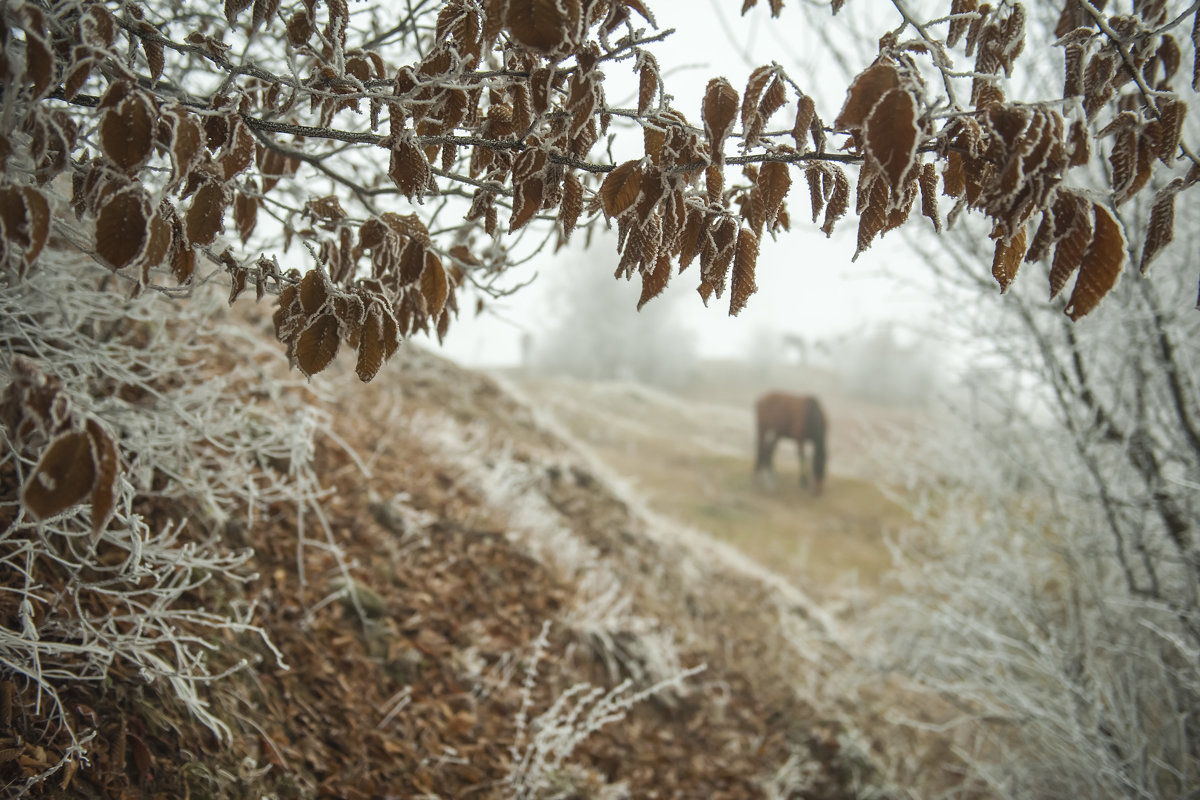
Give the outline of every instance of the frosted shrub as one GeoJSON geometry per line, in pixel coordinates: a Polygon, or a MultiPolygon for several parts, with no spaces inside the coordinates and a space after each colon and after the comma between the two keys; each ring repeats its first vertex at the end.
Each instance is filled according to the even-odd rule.
{"type": "MultiPolygon", "coordinates": [[[[903,726],[949,734],[968,770],[961,782],[1003,797],[1184,798],[1200,783],[1200,731],[1194,717],[1200,705],[1200,656],[1196,636],[1197,612],[1130,589],[1101,504],[1087,493],[1067,494],[1072,473],[1068,447],[1054,447],[1056,436],[1046,432],[1040,440],[1048,455],[1042,468],[1063,476],[1049,491],[1018,489],[1022,482],[1003,458],[969,458],[957,447],[956,476],[916,480],[918,525],[894,542],[899,588],[871,622],[869,651],[877,668],[906,675],[929,700],[903,726]]],[[[1161,547],[1144,552],[1142,564],[1162,559],[1161,579],[1170,575],[1169,551],[1161,547]]],[[[929,454],[914,443],[905,452],[910,464],[929,464],[929,454]]],[[[878,671],[861,675],[867,684],[878,682],[878,671]]],[[[1111,472],[1113,488],[1120,485],[1120,476],[1111,472]]]]}
{"type": "Polygon", "coordinates": [[[268,503],[307,503],[318,494],[311,466],[313,432],[324,423],[318,416],[289,406],[287,382],[264,378],[254,361],[254,338],[219,320],[220,302],[200,291],[181,304],[155,292],[127,300],[127,287],[78,259],[47,251],[40,268],[0,290],[0,374],[4,423],[0,430],[0,665],[34,718],[46,719],[70,741],[55,769],[84,756],[87,734],[72,730],[60,693],[73,685],[106,681],[119,665],[119,675],[136,675],[179,701],[220,739],[229,738],[229,728],[209,710],[200,688],[245,664],[218,654],[217,631],[266,636],[253,624],[254,598],[237,600],[251,550],[232,550],[219,535],[236,514],[252,525],[268,503]],[[221,591],[234,599],[220,608],[205,608],[196,592],[214,581],[229,584],[221,591]],[[211,363],[235,337],[242,361],[232,366],[211,363]],[[65,464],[52,453],[61,441],[79,446],[65,464]]]}

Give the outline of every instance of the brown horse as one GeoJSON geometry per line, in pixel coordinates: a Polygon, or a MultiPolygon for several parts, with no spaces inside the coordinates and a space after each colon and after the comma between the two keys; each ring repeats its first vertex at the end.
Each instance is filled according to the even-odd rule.
{"type": "Polygon", "coordinates": [[[826,468],[827,454],[826,446],[827,424],[821,405],[815,397],[772,392],[761,397],[756,403],[757,436],[756,477],[763,472],[773,476],[773,453],[778,440],[787,438],[796,441],[799,453],[801,485],[807,487],[809,480],[805,442],[811,442],[813,451],[813,490],[816,495],[822,492],[826,468]]]}

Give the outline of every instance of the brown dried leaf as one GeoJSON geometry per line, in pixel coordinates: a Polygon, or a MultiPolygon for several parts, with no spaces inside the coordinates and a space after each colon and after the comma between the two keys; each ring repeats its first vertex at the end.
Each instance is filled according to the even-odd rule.
{"type": "Polygon", "coordinates": [[[173,166],[169,187],[180,186],[186,177],[203,157],[204,131],[199,122],[181,106],[173,105],[163,109],[163,117],[169,124],[171,132],[171,143],[170,150],[173,166]]]}
{"type": "Polygon", "coordinates": [[[737,253],[737,246],[739,226],[736,219],[731,214],[721,214],[707,232],[707,247],[702,248],[701,257],[702,274],[704,279],[713,285],[715,295],[720,298],[726,288],[729,272],[737,253]]]}
{"type": "Polygon", "coordinates": [[[116,25],[109,11],[102,6],[96,5],[89,5],[80,16],[80,31],[82,42],[89,47],[100,49],[105,49],[111,46],[115,40],[116,30],[116,25]]]}
{"type": "Polygon", "coordinates": [[[1173,240],[1175,216],[1175,194],[1184,187],[1181,179],[1175,179],[1169,185],[1158,192],[1150,215],[1140,263],[1140,272],[1144,275],[1156,255],[1173,240]]]}
{"type": "Polygon", "coordinates": [[[1089,163],[1091,159],[1090,137],[1086,127],[1081,120],[1077,120],[1072,124],[1069,141],[1070,153],[1069,167],[1075,167],[1085,165],[1089,163]]]}
{"type": "Polygon", "coordinates": [[[419,280],[425,264],[425,248],[416,242],[409,241],[404,247],[400,257],[399,279],[402,285],[409,285],[414,284],[419,280]]]}
{"type": "Polygon", "coordinates": [[[823,189],[827,176],[820,164],[810,164],[805,170],[805,175],[810,191],[810,196],[812,211],[812,222],[816,223],[825,204],[826,200],[823,189]]]}
{"type": "Polygon", "coordinates": [[[111,518],[114,510],[114,500],[119,464],[117,449],[111,437],[94,420],[88,419],[87,424],[87,434],[90,442],[95,474],[91,494],[93,531],[98,532],[103,529],[111,518]]]}
{"type": "Polygon", "coordinates": [[[788,165],[782,162],[767,162],[762,165],[756,182],[757,196],[761,204],[761,212],[757,214],[759,224],[771,227],[775,222],[791,187],[791,179],[788,165]]]}
{"type": "Polygon", "coordinates": [[[204,246],[211,244],[222,230],[225,211],[230,201],[230,190],[227,185],[213,181],[207,181],[201,185],[194,195],[186,217],[186,229],[188,238],[193,244],[204,246]]]}
{"type": "Polygon", "coordinates": [[[739,95],[732,85],[724,78],[714,78],[708,82],[702,106],[702,119],[713,163],[723,163],[723,143],[731,132],[737,114],[739,95]]]}
{"type": "Polygon", "coordinates": [[[432,182],[432,174],[429,162],[423,151],[410,135],[399,138],[393,145],[390,158],[389,175],[401,192],[411,201],[422,201],[432,182]]]}
{"type": "Polygon", "coordinates": [[[783,107],[787,99],[786,87],[781,78],[777,75],[768,87],[759,104],[758,114],[760,121],[760,126],[765,124],[776,111],[783,107]]]}
{"type": "Polygon", "coordinates": [[[639,197],[643,175],[637,159],[623,163],[610,172],[601,185],[598,193],[606,216],[611,218],[618,217],[634,205],[639,197]]]}
{"type": "Polygon", "coordinates": [[[637,310],[641,310],[645,304],[662,293],[667,287],[671,273],[671,264],[669,254],[660,250],[653,270],[648,270],[642,273],[642,292],[637,305],[637,310]]]}
{"type": "Polygon", "coordinates": [[[917,122],[917,100],[908,92],[901,89],[894,89],[885,93],[875,105],[867,117],[864,130],[865,150],[867,157],[875,161],[893,189],[900,189],[915,161],[919,134],[917,122]]]}
{"type": "Polygon", "coordinates": [[[328,288],[325,278],[317,268],[306,273],[300,282],[298,298],[301,311],[310,316],[316,313],[325,303],[329,295],[328,288]]]}
{"type": "Polygon", "coordinates": [[[96,255],[113,269],[120,269],[132,263],[142,251],[147,238],[147,231],[150,212],[148,203],[136,186],[122,190],[109,197],[101,206],[96,223],[96,255]]]}
{"type": "Polygon", "coordinates": [[[1118,56],[1110,52],[1101,51],[1092,56],[1088,63],[1084,77],[1084,108],[1086,116],[1089,120],[1108,100],[1114,92],[1113,79],[1117,76],[1118,56]]]}
{"type": "MultiPolygon", "coordinates": [[[[80,46],[73,49],[72,65],[63,83],[62,96],[65,101],[69,101],[75,98],[86,82],[96,64],[89,51],[85,48],[80,46]]],[[[0,67],[0,79],[4,78],[4,70],[0,67]]]]}
{"type": "Polygon", "coordinates": [[[876,104],[883,96],[900,85],[900,78],[897,69],[892,64],[882,61],[877,61],[857,76],[847,91],[847,98],[841,111],[833,124],[837,130],[854,131],[860,129],[876,104]]]}
{"type": "Polygon", "coordinates": [[[1090,313],[1116,284],[1125,260],[1125,238],[1118,223],[1107,209],[1098,204],[1092,203],[1095,219],[1095,233],[1079,268],[1079,273],[1070,299],[1064,311],[1074,321],[1090,313]]]}
{"type": "Polygon", "coordinates": [[[657,62],[652,55],[645,53],[640,56],[639,75],[638,112],[642,116],[648,113],[652,107],[654,97],[658,89],[660,80],[657,62]]]}
{"type": "Polygon", "coordinates": [[[170,259],[172,272],[180,285],[187,283],[192,277],[195,267],[195,251],[186,240],[182,224],[172,209],[171,218],[172,237],[170,259]]]}
{"type": "Polygon", "coordinates": [[[1031,263],[1042,260],[1048,252],[1051,245],[1055,242],[1054,233],[1054,219],[1053,212],[1048,209],[1043,211],[1043,216],[1028,249],[1024,260],[1031,263]]]}
{"type": "Polygon", "coordinates": [[[1192,90],[1200,93],[1200,8],[1197,8],[1193,21],[1191,33],[1191,38],[1194,58],[1193,67],[1192,90]]]}
{"type": "Polygon", "coordinates": [[[304,8],[300,8],[290,18],[287,24],[286,33],[287,40],[293,47],[297,48],[305,44],[311,37],[314,30],[311,18],[304,8]]]}
{"type": "Polygon", "coordinates": [[[563,190],[563,198],[560,208],[559,219],[564,240],[568,240],[577,223],[583,208],[583,188],[582,183],[574,173],[570,172],[565,176],[563,190]]]}
{"type": "Polygon", "coordinates": [[[367,314],[358,349],[356,372],[362,382],[368,382],[374,378],[383,364],[394,354],[400,343],[400,332],[398,324],[390,309],[385,304],[377,302],[372,304],[367,314]]]}
{"type": "Polygon", "coordinates": [[[356,373],[361,381],[368,382],[375,377],[385,360],[384,353],[385,348],[381,304],[376,302],[370,308],[366,315],[358,346],[358,354],[356,364],[356,373]]]}
{"type": "Polygon", "coordinates": [[[972,20],[965,16],[978,9],[977,0],[952,0],[951,9],[952,18],[950,22],[946,42],[947,47],[955,47],[968,29],[972,20]]]}
{"type": "Polygon", "coordinates": [[[256,30],[271,21],[275,16],[280,4],[280,0],[254,0],[253,7],[252,29],[256,30]]]}
{"type": "Polygon", "coordinates": [[[328,195],[320,198],[310,198],[305,204],[305,210],[318,218],[335,222],[345,219],[347,215],[336,195],[328,195]]]}
{"type": "Polygon", "coordinates": [[[813,99],[806,95],[802,95],[797,103],[797,111],[792,133],[798,153],[804,153],[807,148],[806,140],[810,129],[815,119],[815,105],[813,99]]]}
{"type": "MultiPolygon", "coordinates": [[[[0,185],[0,230],[4,235],[0,243],[0,257],[10,246],[24,251],[30,244],[28,213],[26,199],[18,186],[0,185]]],[[[0,259],[0,265],[4,261],[0,259]]]]}
{"type": "Polygon", "coordinates": [[[152,84],[157,83],[164,71],[165,67],[165,52],[164,45],[157,40],[143,39],[142,43],[151,77],[152,84]]]}
{"type": "Polygon", "coordinates": [[[546,54],[552,53],[578,40],[582,18],[582,6],[580,0],[508,0],[505,11],[505,25],[514,40],[539,53],[546,54]]]}
{"type": "Polygon", "coordinates": [[[834,177],[834,188],[827,205],[822,231],[830,237],[835,224],[849,210],[850,184],[843,171],[838,166],[830,166],[834,177]]]}
{"type": "Polygon", "coordinates": [[[1084,94],[1085,85],[1084,68],[1085,44],[1090,35],[1086,29],[1081,29],[1066,40],[1061,42],[1064,48],[1064,98],[1076,97],[1084,94]]]}
{"type": "Polygon", "coordinates": [[[15,245],[22,250],[24,267],[31,266],[41,252],[48,238],[51,214],[47,199],[41,192],[30,186],[6,186],[0,189],[0,220],[4,222],[5,237],[9,245],[15,245]]]}
{"type": "Polygon", "coordinates": [[[172,226],[169,220],[174,216],[173,208],[165,199],[162,204],[171,210],[165,212],[167,216],[162,213],[155,213],[150,217],[148,239],[140,260],[142,272],[141,279],[143,283],[149,283],[149,270],[162,263],[169,253],[172,242],[173,233],[172,226]]]}
{"type": "Polygon", "coordinates": [[[924,163],[921,168],[918,180],[920,187],[922,203],[922,214],[931,219],[936,233],[940,232],[941,228],[937,205],[937,188],[938,178],[935,163],[924,163]]]}
{"type": "Polygon", "coordinates": [[[1055,230],[1056,246],[1049,277],[1051,299],[1057,296],[1062,290],[1083,259],[1086,250],[1092,239],[1093,229],[1092,217],[1087,200],[1076,195],[1061,193],[1053,208],[1055,230]]]}
{"type": "Polygon", "coordinates": [[[778,82],[778,88],[771,103],[776,111],[786,99],[786,91],[776,75],[776,69],[773,65],[756,68],[750,75],[741,105],[741,120],[746,144],[753,144],[757,142],[765,123],[761,110],[760,97],[762,97],[769,81],[774,77],[773,87],[778,82]]]}
{"type": "Polygon", "coordinates": [[[135,92],[126,97],[117,105],[106,110],[101,117],[100,130],[101,149],[111,161],[128,174],[132,174],[148,160],[153,151],[156,120],[155,112],[149,100],[143,94],[135,92]]]}
{"type": "Polygon", "coordinates": [[[510,222],[509,233],[513,232],[519,229],[529,222],[542,207],[545,188],[543,180],[540,176],[533,176],[521,183],[515,184],[514,191],[513,212],[510,222]]]}
{"type": "Polygon", "coordinates": [[[687,268],[699,253],[702,234],[707,224],[706,213],[692,205],[688,205],[685,210],[685,221],[678,245],[680,272],[687,268]]]}
{"type": "Polygon", "coordinates": [[[1006,292],[1008,288],[1015,279],[1025,252],[1027,229],[1023,226],[1008,242],[1002,237],[997,237],[992,267],[992,274],[999,285],[1002,294],[1006,292]]]}
{"type": "Polygon", "coordinates": [[[232,132],[228,139],[218,162],[223,171],[224,180],[228,181],[247,168],[253,163],[255,154],[255,140],[247,125],[237,115],[230,115],[228,124],[232,132]]]}
{"type": "Polygon", "coordinates": [[[1182,53],[1173,35],[1165,33],[1156,54],[1162,65],[1164,74],[1163,81],[1168,83],[1174,77],[1182,62],[1182,53]]]}
{"type": "Polygon", "coordinates": [[[393,212],[386,212],[381,215],[381,219],[398,235],[412,239],[423,247],[430,247],[432,243],[427,227],[416,214],[401,215],[393,212]]]}
{"type": "Polygon", "coordinates": [[[739,229],[731,285],[730,316],[737,316],[744,307],[749,298],[757,289],[755,278],[755,269],[759,248],[758,237],[751,231],[744,227],[739,229]]]}
{"type": "Polygon", "coordinates": [[[1136,174],[1138,133],[1134,126],[1130,125],[1118,131],[1109,158],[1112,169],[1112,178],[1114,194],[1120,196],[1133,181],[1136,174]]]}
{"type": "Polygon", "coordinates": [[[244,245],[247,241],[255,228],[257,220],[258,198],[252,195],[245,194],[239,191],[235,194],[234,207],[234,221],[239,237],[244,245]]]}
{"type": "Polygon", "coordinates": [[[34,470],[22,488],[21,503],[36,519],[47,519],[84,500],[92,490],[96,482],[96,465],[91,440],[85,432],[70,431],[55,438],[42,454],[34,470]]]}
{"type": "Polygon", "coordinates": [[[449,291],[449,283],[445,270],[439,257],[431,251],[426,251],[424,267],[420,277],[420,290],[425,299],[428,316],[434,317],[440,314],[445,305],[449,291]]]}
{"type": "Polygon", "coordinates": [[[226,19],[231,27],[236,27],[237,16],[243,11],[251,6],[253,0],[224,0],[224,14],[226,19]]]}
{"type": "Polygon", "coordinates": [[[1164,98],[1159,101],[1159,119],[1161,123],[1161,129],[1158,141],[1156,154],[1163,163],[1169,166],[1174,163],[1179,147],[1183,126],[1187,112],[1187,105],[1176,98],[1164,98]]]}
{"type": "Polygon", "coordinates": [[[888,208],[889,192],[886,184],[878,175],[867,178],[865,169],[860,175],[860,183],[858,195],[861,208],[856,251],[852,258],[854,262],[870,245],[876,236],[883,232],[888,226],[888,208]],[[864,191],[863,182],[868,183],[864,191]]]}
{"type": "Polygon", "coordinates": [[[295,346],[295,363],[306,377],[310,377],[325,369],[336,355],[340,343],[337,318],[332,313],[323,313],[313,318],[300,333],[295,346]]]}
{"type": "MultiPolygon", "coordinates": [[[[30,25],[26,27],[25,48],[25,64],[24,81],[32,84],[33,99],[40,100],[49,92],[54,80],[56,61],[49,43],[44,37],[44,27],[40,25],[30,25]]],[[[29,4],[22,9],[31,17],[35,14],[40,19],[42,14],[29,4]]]]}

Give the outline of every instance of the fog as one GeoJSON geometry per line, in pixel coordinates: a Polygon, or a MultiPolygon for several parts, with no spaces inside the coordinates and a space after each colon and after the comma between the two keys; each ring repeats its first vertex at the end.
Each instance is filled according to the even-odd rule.
{"type": "MultiPolygon", "coordinates": [[[[503,367],[529,363],[597,378],[623,375],[665,384],[679,381],[693,359],[732,359],[767,362],[802,358],[827,366],[836,358],[850,372],[879,371],[879,342],[895,343],[893,355],[920,350],[927,362],[931,347],[920,343],[938,335],[929,275],[895,232],[854,261],[856,221],[845,218],[829,239],[812,223],[806,188],[798,171],[793,171],[794,188],[788,205],[792,231],[762,241],[757,272],[758,291],[737,318],[728,317],[728,297],[713,300],[706,309],[695,290],[700,276],[696,267],[673,276],[668,291],[637,312],[641,280],[613,281],[617,260],[614,231],[597,230],[586,248],[578,232],[570,245],[554,253],[551,241],[508,277],[508,286],[528,285],[508,297],[489,299],[481,315],[465,310],[441,351],[466,367],[503,367]],[[584,296],[572,301],[573,284],[584,296]]],[[[831,118],[838,110],[846,83],[835,63],[818,68],[803,55],[818,52],[810,30],[797,30],[799,13],[771,23],[763,6],[736,20],[736,7],[724,3],[656,2],[659,28],[677,31],[653,49],[674,106],[699,125],[701,96],[708,79],[720,75],[743,87],[752,68],[776,60],[817,100],[819,113],[831,118]]],[[[636,86],[631,65],[622,62],[608,67],[609,103],[617,107],[630,106],[636,86]]],[[[624,155],[618,148],[641,146],[636,131],[613,142],[618,158],[640,156],[636,149],[624,155]]]]}

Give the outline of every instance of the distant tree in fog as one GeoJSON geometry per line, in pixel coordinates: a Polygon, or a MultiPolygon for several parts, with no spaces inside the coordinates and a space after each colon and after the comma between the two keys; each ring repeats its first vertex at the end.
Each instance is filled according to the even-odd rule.
{"type": "Polygon", "coordinates": [[[757,369],[761,377],[766,378],[774,366],[786,360],[786,337],[778,328],[769,323],[762,323],[749,330],[746,341],[746,360],[757,369]]]}
{"type": "Polygon", "coordinates": [[[884,324],[862,333],[846,337],[833,347],[833,355],[846,390],[856,396],[876,402],[892,404],[922,404],[930,400],[938,384],[941,359],[928,342],[918,339],[906,343],[898,334],[896,325],[884,324]]]}
{"type": "Polygon", "coordinates": [[[632,304],[641,288],[634,283],[612,280],[613,265],[595,250],[569,260],[544,278],[550,285],[549,316],[544,326],[534,334],[530,364],[539,371],[560,373],[591,380],[631,379],[661,386],[677,386],[687,379],[697,358],[696,335],[680,321],[684,298],[678,293],[670,293],[637,311],[632,304]]]}

